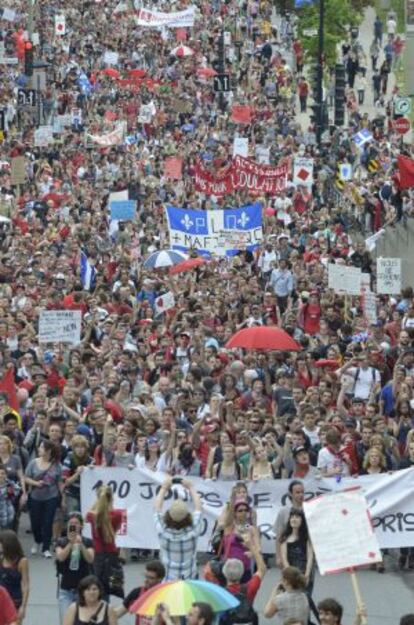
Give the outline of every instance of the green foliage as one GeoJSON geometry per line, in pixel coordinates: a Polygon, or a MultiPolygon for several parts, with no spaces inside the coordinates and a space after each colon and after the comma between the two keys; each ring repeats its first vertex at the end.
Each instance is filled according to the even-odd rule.
{"type": "Polygon", "coordinates": [[[390,10],[392,10],[396,13],[397,17],[397,33],[405,33],[405,5],[404,0],[390,0],[389,7],[388,9],[384,9],[381,4],[380,0],[375,0],[375,4],[374,2],[376,12],[379,16],[385,25],[387,20],[387,16],[390,10]]]}
{"type": "MultiPolygon", "coordinates": [[[[339,43],[347,39],[349,35],[349,28],[353,26],[358,26],[361,22],[363,17],[361,12],[355,8],[353,0],[325,0],[325,21],[324,45],[326,64],[330,66],[334,65],[336,60],[336,48],[339,43]]],[[[308,62],[315,58],[316,60],[318,47],[318,35],[310,37],[304,35],[303,31],[307,29],[314,29],[318,30],[319,22],[319,2],[313,5],[309,5],[297,10],[298,17],[299,35],[306,53],[308,62]]]]}

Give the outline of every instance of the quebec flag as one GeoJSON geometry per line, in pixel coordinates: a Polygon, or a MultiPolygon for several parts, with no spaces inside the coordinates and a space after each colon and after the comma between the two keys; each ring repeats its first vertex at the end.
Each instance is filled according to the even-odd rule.
{"type": "Polygon", "coordinates": [[[200,254],[211,256],[233,256],[237,251],[246,249],[251,250],[260,245],[263,239],[262,216],[262,208],[260,202],[239,208],[219,210],[201,211],[167,206],[166,215],[168,223],[171,248],[182,251],[195,250],[200,254]]]}
{"type": "Polygon", "coordinates": [[[96,275],[97,273],[95,267],[89,263],[89,261],[85,253],[81,250],[80,263],[80,277],[83,289],[89,291],[93,290],[95,286],[96,282],[96,275]]]}

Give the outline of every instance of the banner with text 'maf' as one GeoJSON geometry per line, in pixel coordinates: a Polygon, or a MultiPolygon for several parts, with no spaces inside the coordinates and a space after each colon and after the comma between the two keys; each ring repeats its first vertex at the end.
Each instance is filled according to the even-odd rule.
{"type": "MultiPolygon", "coordinates": [[[[387,474],[344,479],[339,482],[332,478],[304,480],[306,500],[313,497],[350,488],[360,487],[367,500],[376,534],[381,548],[409,547],[414,545],[414,468],[387,474]]],[[[111,484],[115,495],[115,507],[125,509],[125,519],[117,538],[118,547],[157,549],[159,545],[154,526],[154,501],[164,478],[163,474],[136,469],[98,468],[85,469],[81,477],[82,514],[86,514],[94,503],[99,485],[111,484]]],[[[274,553],[274,540],[273,525],[281,507],[289,504],[288,487],[291,480],[264,480],[248,484],[251,503],[256,511],[264,553],[274,553]]],[[[202,533],[198,545],[199,551],[207,551],[214,524],[230,494],[233,483],[191,478],[201,497],[204,511],[202,533]]],[[[165,511],[174,498],[188,499],[188,493],[178,485],[168,495],[164,505],[165,511]]]]}

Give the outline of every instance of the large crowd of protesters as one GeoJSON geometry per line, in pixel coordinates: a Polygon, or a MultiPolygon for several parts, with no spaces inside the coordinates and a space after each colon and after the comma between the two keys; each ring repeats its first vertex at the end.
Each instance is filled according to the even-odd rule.
{"type": "MultiPolygon", "coordinates": [[[[377,319],[367,321],[360,296],[347,296],[328,288],[327,265],[332,262],[362,269],[375,293],[376,266],[366,237],[406,221],[414,214],[414,193],[399,188],[395,162],[400,151],[411,156],[392,127],[393,99],[399,92],[391,76],[401,67],[404,42],[396,33],[396,19],[375,20],[369,49],[352,36],[340,49],[347,77],[345,128],[328,128],[317,145],[314,119],[306,117],[313,91],[305,71],[308,61],[292,15],[278,16],[268,0],[195,1],[196,17],[193,28],[148,28],[136,25],[137,5],[112,0],[75,2],[38,0],[29,19],[26,2],[5,2],[1,16],[0,101],[4,122],[0,150],[0,625],[29,623],[29,564],[32,557],[55,558],[60,580],[58,601],[62,625],[115,624],[145,591],[164,580],[191,579],[198,575],[196,556],[202,507],[191,478],[200,477],[233,482],[232,495],[217,523],[211,542],[215,554],[203,575],[241,598],[239,613],[221,617],[222,625],[258,622],[253,602],[271,560],[264,563],[255,513],[249,498],[249,481],[290,478],[290,502],[275,519],[275,560],[283,576],[264,606],[264,616],[285,625],[341,624],[343,607],[335,598],[314,604],[312,597],[316,563],[302,508],[306,478],[372,475],[414,467],[414,291],[408,284],[396,295],[376,295],[377,319]],[[255,199],[263,210],[263,244],[227,257],[214,257],[197,268],[173,277],[167,269],[144,268],[143,261],[152,252],[169,248],[165,205],[203,210],[243,206],[255,199]],[[80,515],[80,477],[89,466],[139,468],[168,474],[156,502],[154,522],[159,539],[159,551],[116,549],[115,536],[123,520],[110,488],[103,487],[87,517],[80,515]],[[193,173],[199,158],[214,175],[229,163],[235,136],[249,138],[249,157],[255,161],[257,146],[268,150],[270,164],[291,163],[298,156],[313,158],[313,187],[293,185],[290,169],[285,190],[274,197],[239,190],[222,198],[196,192],[193,173]],[[298,352],[225,349],[226,342],[238,329],[278,325],[301,345],[298,352]],[[39,313],[44,310],[82,311],[82,331],[80,344],[38,342],[39,313]],[[42,60],[45,77],[41,100],[33,110],[21,106],[17,91],[32,86],[25,73],[24,45],[33,31],[34,59],[42,60]],[[145,584],[128,593],[120,606],[108,602],[116,576],[121,587],[123,559],[146,562],[145,584]],[[136,218],[112,226],[108,206],[109,193],[126,190],[137,207],[136,218]],[[173,476],[187,489],[194,508],[176,500],[164,513],[162,507],[173,476]],[[230,75],[232,91],[219,98],[210,77],[221,69],[230,75]],[[115,131],[124,121],[125,141],[103,147],[92,139],[115,131]],[[173,181],[164,173],[165,158],[182,158],[182,178],[173,181]],[[242,127],[231,120],[232,105],[250,106],[251,121],[242,127]],[[339,163],[351,163],[354,178],[336,187],[334,181],[339,163]],[[35,139],[37,125],[54,126],[53,140],[40,147],[35,139]],[[81,280],[81,251],[96,275],[92,287],[81,280]],[[165,292],[174,293],[174,306],[157,315],[155,301],[165,292]],[[25,157],[23,179],[17,184],[13,178],[12,159],[25,157]],[[24,553],[21,542],[28,514],[32,541],[30,555],[24,553]],[[358,149],[352,137],[365,128],[373,135],[358,149]],[[192,50],[188,57],[171,53],[180,44],[192,50]],[[58,32],[54,17],[65,15],[64,35],[58,32]],[[81,536],[86,522],[92,527],[92,541],[81,536]],[[363,112],[364,103],[371,98],[374,114],[363,112]],[[56,124],[64,115],[70,122],[57,128],[56,124]]],[[[213,616],[210,605],[196,602],[187,617],[188,625],[211,625],[213,616]]],[[[397,553],[400,570],[414,569],[414,545],[397,553]]],[[[186,0],[157,3],[158,11],[186,10],[186,0]]],[[[327,77],[328,114],[333,117],[334,83],[327,77]]],[[[156,623],[172,623],[167,606],[159,606],[156,623]]],[[[363,624],[366,610],[360,604],[354,622],[363,624]]],[[[413,625],[414,616],[406,615],[400,625],[413,625]]],[[[148,617],[136,617],[139,625],[148,625],[148,617]]]]}

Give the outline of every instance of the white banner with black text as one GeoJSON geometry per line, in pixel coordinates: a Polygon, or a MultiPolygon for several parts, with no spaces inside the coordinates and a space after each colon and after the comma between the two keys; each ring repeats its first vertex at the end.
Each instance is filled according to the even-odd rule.
{"type": "MultiPolygon", "coordinates": [[[[414,469],[407,469],[389,474],[371,475],[339,480],[332,478],[304,480],[306,499],[359,486],[367,499],[376,534],[381,548],[390,548],[414,546],[414,469]]],[[[81,491],[82,513],[86,513],[93,505],[99,485],[111,484],[115,497],[115,508],[125,509],[125,521],[117,536],[118,547],[158,549],[158,540],[154,525],[154,501],[164,478],[163,474],[144,470],[94,467],[83,471],[81,478],[81,491]]],[[[257,520],[261,535],[263,553],[274,553],[274,538],[273,525],[281,507],[289,504],[288,486],[291,480],[269,480],[248,483],[251,504],[257,512],[257,520]]],[[[229,497],[233,482],[206,480],[199,478],[190,478],[201,497],[204,512],[202,532],[199,541],[199,551],[208,551],[213,526],[229,497]]],[[[172,492],[168,492],[164,506],[165,511],[174,497],[188,500],[189,494],[179,486],[173,486],[172,492]]]]}

